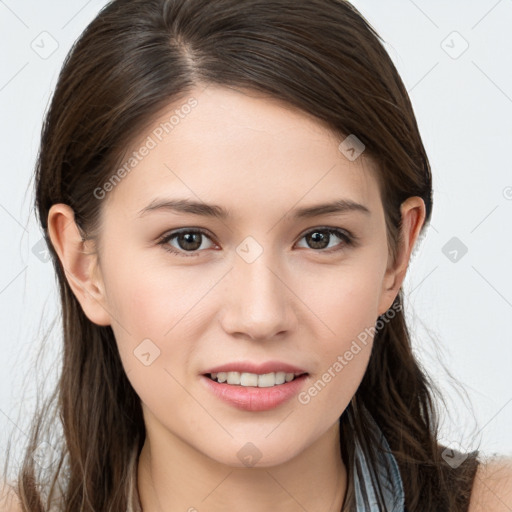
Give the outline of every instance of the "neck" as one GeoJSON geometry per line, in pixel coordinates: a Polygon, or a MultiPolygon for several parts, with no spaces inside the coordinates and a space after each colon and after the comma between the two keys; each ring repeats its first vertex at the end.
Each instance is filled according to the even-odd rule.
{"type": "Polygon", "coordinates": [[[347,487],[347,473],[340,454],[339,424],[335,423],[327,432],[297,456],[281,464],[267,467],[233,467],[217,462],[166,431],[165,436],[147,432],[146,439],[139,457],[137,472],[138,489],[143,512],[202,512],[223,510],[227,512],[243,510],[248,512],[313,510],[332,512],[341,510],[347,487]]]}

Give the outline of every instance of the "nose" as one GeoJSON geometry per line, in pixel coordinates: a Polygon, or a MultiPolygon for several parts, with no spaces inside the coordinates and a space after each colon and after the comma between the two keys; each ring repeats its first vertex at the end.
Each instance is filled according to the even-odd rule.
{"type": "Polygon", "coordinates": [[[221,321],[224,331],[231,335],[248,337],[253,340],[269,340],[293,330],[296,325],[297,318],[294,309],[294,297],[286,278],[265,251],[254,261],[249,263],[236,255],[234,266],[224,281],[223,293],[224,305],[221,321]]]}

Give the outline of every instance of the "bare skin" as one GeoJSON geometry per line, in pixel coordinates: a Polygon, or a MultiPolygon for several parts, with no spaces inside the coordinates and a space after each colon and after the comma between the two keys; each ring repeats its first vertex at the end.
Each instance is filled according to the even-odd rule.
{"type": "MultiPolygon", "coordinates": [[[[128,378],[141,399],[147,435],[138,463],[138,488],[144,512],[210,511],[339,511],[346,493],[347,473],[340,456],[338,420],[362,380],[372,348],[371,337],[323,389],[304,404],[295,397],[272,409],[258,412],[241,410],[215,397],[204,384],[203,372],[217,365],[245,360],[260,363],[273,359],[298,366],[308,373],[301,391],[307,391],[350,348],[360,333],[373,327],[378,317],[391,307],[405,276],[410,255],[426,215],[423,200],[412,196],[401,205],[403,239],[394,262],[389,255],[383,207],[373,165],[364,153],[353,162],[337,149],[341,141],[315,119],[258,94],[211,86],[190,92],[199,103],[105,196],[99,261],[90,242],[83,243],[70,208],[62,203],[52,206],[49,216],[50,236],[64,266],[70,284],[88,318],[96,324],[112,326],[128,378]],[[224,207],[231,215],[224,219],[161,209],[139,216],[139,212],[156,198],[188,199],[224,207]],[[361,203],[369,212],[355,210],[294,219],[295,209],[340,199],[361,203]],[[182,255],[172,254],[157,243],[163,235],[182,228],[204,229],[208,235],[197,235],[199,249],[187,250],[176,237],[165,244],[182,255]],[[160,354],[147,366],[134,352],[147,338],[160,354]],[[259,452],[257,463],[247,468],[238,454],[250,442],[259,452]],[[354,246],[320,228],[346,229],[358,239],[354,246]],[[249,252],[262,251],[251,263],[236,250],[250,236],[249,252]],[[318,248],[311,234],[315,229],[324,235],[326,248],[318,248]]],[[[126,153],[136,151],[179,104],[170,106],[126,153]]]]}

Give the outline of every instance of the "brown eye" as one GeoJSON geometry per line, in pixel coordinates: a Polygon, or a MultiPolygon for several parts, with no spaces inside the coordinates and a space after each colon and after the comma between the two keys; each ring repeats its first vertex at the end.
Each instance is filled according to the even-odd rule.
{"type": "Polygon", "coordinates": [[[321,252],[328,248],[325,252],[332,252],[339,250],[348,245],[352,245],[352,237],[344,231],[336,228],[316,228],[303,235],[302,238],[307,240],[308,248],[319,250],[321,252]],[[344,243],[336,243],[334,245],[329,245],[336,237],[344,243]]]}
{"type": "Polygon", "coordinates": [[[164,247],[164,249],[174,254],[182,256],[197,256],[201,252],[197,250],[202,246],[204,237],[210,239],[205,232],[201,230],[194,230],[188,229],[165,235],[158,243],[164,247]],[[173,241],[175,238],[177,246],[171,246],[169,242],[173,241]]]}
{"type": "MultiPolygon", "coordinates": [[[[201,247],[204,249],[212,247],[203,247],[204,238],[211,241],[211,238],[205,231],[197,229],[184,229],[169,233],[163,236],[158,243],[167,251],[178,256],[199,256],[201,253],[201,247]],[[175,242],[172,246],[170,242],[175,242]]],[[[344,230],[338,228],[321,227],[310,230],[300,238],[307,240],[307,248],[320,252],[330,253],[338,251],[348,246],[355,245],[355,237],[344,230]]]]}

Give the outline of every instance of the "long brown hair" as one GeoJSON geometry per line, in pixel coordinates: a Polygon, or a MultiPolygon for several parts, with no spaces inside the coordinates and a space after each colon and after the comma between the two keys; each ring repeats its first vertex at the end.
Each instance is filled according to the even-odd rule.
{"type": "MultiPolygon", "coordinates": [[[[121,163],[125,149],[164,107],[185,97],[197,84],[215,84],[258,91],[296,107],[325,123],[342,138],[354,133],[365,146],[365,154],[377,163],[390,252],[395,257],[401,228],[400,205],[409,196],[421,196],[427,209],[423,233],[432,213],[432,174],[407,92],[376,31],[352,5],[343,0],[114,0],[105,6],[74,44],[65,61],[44,122],[35,175],[36,208],[58,280],[62,307],[63,351],[58,384],[55,391],[37,411],[15,488],[25,511],[126,511],[130,453],[141,448],[146,434],[139,398],[125,375],[111,327],[94,325],[85,315],[71,289],[48,234],[47,215],[52,204],[65,203],[73,207],[76,223],[86,239],[95,240],[101,228],[101,202],[93,192],[108,180],[121,163]],[[58,456],[47,472],[39,471],[32,455],[57,428],[63,430],[59,442],[50,443],[58,456]]],[[[477,461],[474,451],[456,471],[444,461],[439,437],[434,386],[413,354],[403,309],[402,289],[395,299],[395,315],[377,330],[367,371],[352,401],[340,418],[342,456],[351,475],[355,439],[359,440],[374,473],[377,442],[372,436],[362,408],[368,410],[383,432],[398,463],[404,487],[406,508],[410,511],[466,511],[477,461]]],[[[354,488],[349,484],[343,510],[354,510],[354,488]]]]}

